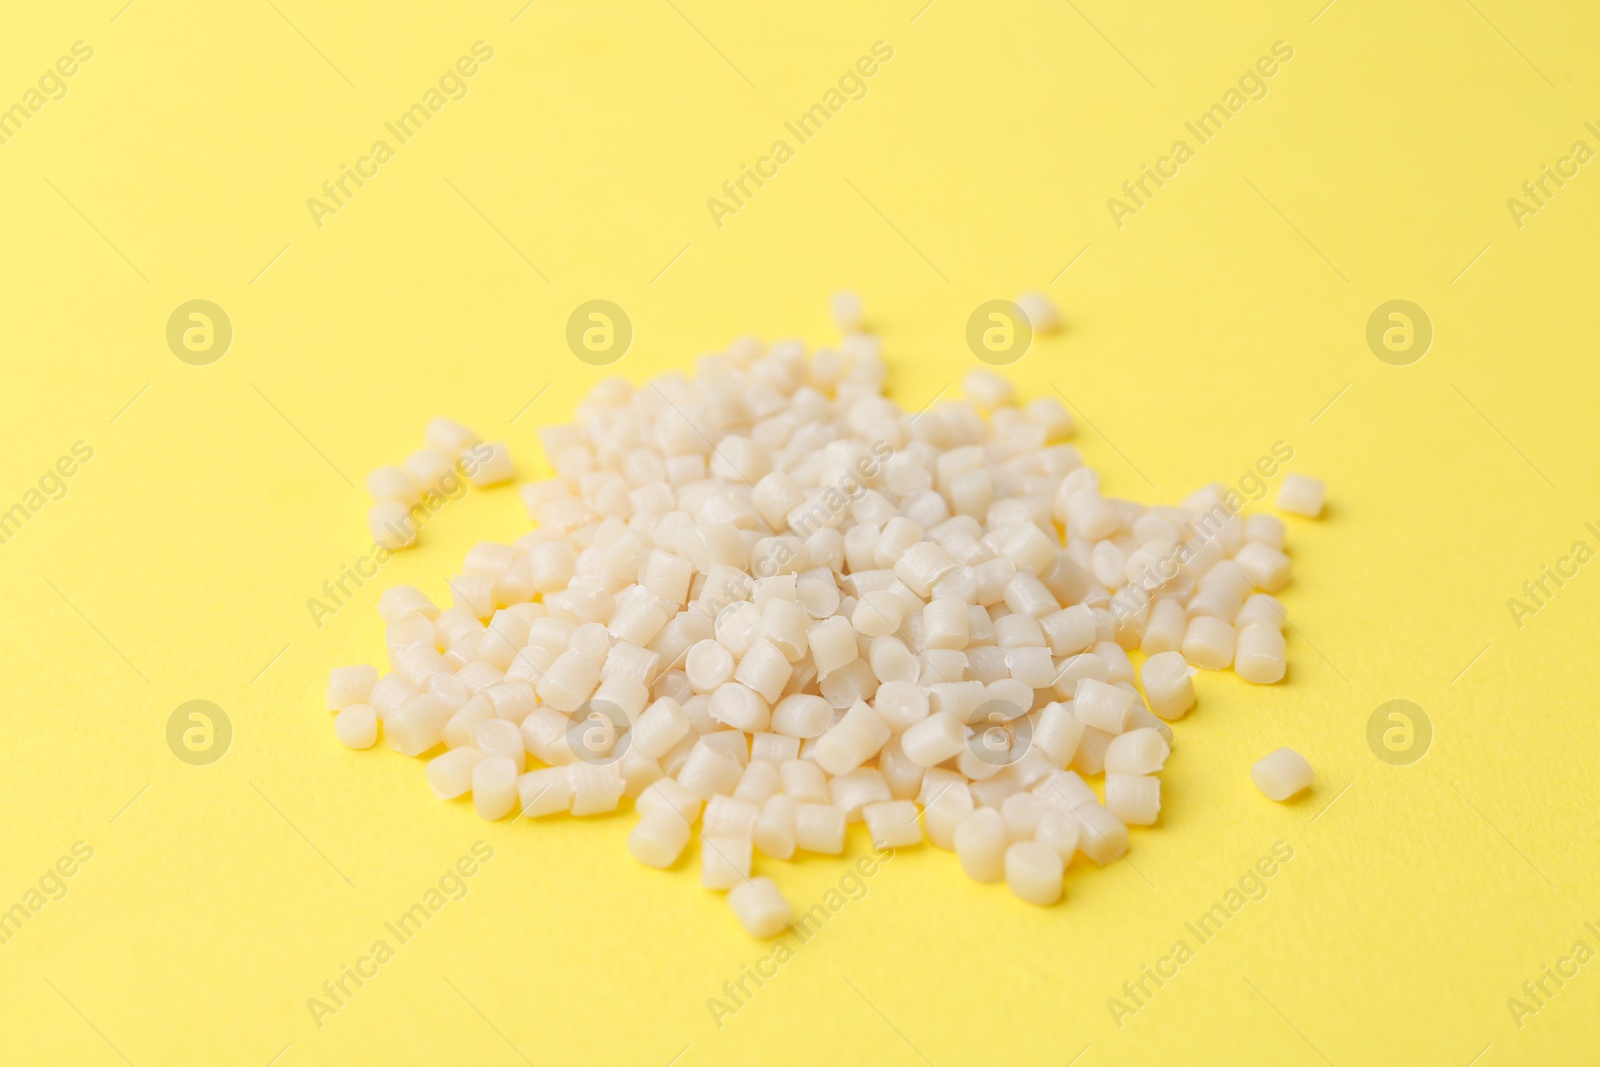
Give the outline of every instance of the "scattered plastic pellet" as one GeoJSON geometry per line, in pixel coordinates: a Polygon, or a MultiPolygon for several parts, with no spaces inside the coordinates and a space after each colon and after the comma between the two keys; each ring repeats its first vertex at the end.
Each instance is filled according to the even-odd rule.
{"type": "Polygon", "coordinates": [[[1312,767],[1301,754],[1292,749],[1285,747],[1274,751],[1255,763],[1251,772],[1252,780],[1259,790],[1271,800],[1283,802],[1311,786],[1314,777],[1312,767]]]}

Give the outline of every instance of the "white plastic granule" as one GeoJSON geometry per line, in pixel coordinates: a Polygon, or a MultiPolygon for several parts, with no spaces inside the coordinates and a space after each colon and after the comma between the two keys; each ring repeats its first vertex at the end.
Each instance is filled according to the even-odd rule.
{"type": "Polygon", "coordinates": [[[839,291],[830,297],[830,310],[835,323],[841,332],[848,334],[858,332],[862,326],[862,301],[858,294],[851,291],[839,291]]]}
{"type": "Polygon", "coordinates": [[[1285,475],[1276,503],[1279,510],[1310,518],[1320,517],[1324,505],[1325,485],[1321,480],[1297,473],[1290,473],[1285,475]]]}
{"type": "Polygon", "coordinates": [[[1005,876],[1008,886],[1017,897],[1029,903],[1044,906],[1054,905],[1062,897],[1064,862],[1059,851],[1047,844],[1032,840],[1018,840],[1006,847],[1003,862],[1005,876]]]}
{"type": "Polygon", "coordinates": [[[1270,799],[1279,802],[1286,801],[1310,786],[1314,777],[1312,768],[1301,754],[1290,748],[1280,748],[1262,758],[1253,765],[1251,772],[1253,782],[1262,793],[1270,799]]]}
{"type": "Polygon", "coordinates": [[[1019,295],[1016,302],[1027,317],[1033,330],[1039,333],[1050,333],[1059,330],[1061,326],[1061,316],[1054,303],[1044,294],[1030,291],[1019,295]]]}
{"type": "MultiPolygon", "coordinates": [[[[1069,864],[1111,864],[1129,849],[1129,827],[1159,823],[1172,727],[1195,704],[1195,669],[1227,670],[1260,685],[1287,675],[1286,612],[1276,595],[1293,577],[1281,518],[1233,515],[1222,487],[1209,485],[1174,507],[1148,507],[1108,496],[1069,438],[1074,419],[1049,395],[1019,405],[1011,382],[985,367],[965,376],[966,397],[909,414],[882,394],[887,372],[877,339],[863,333],[859,297],[843,292],[831,307],[844,337],[837,349],[808,356],[798,341],[766,346],[746,338],[644,388],[607,380],[578,407],[572,424],[539,431],[555,478],[519,488],[536,528],[510,545],[484,542],[469,551],[442,607],[410,586],[387,590],[378,601],[391,668],[339,667],[330,676],[326,700],[341,744],[368,747],[381,731],[395,751],[426,759],[425,779],[440,799],[463,799],[484,819],[635,812],[627,849],[647,867],[697,870],[754,937],[781,933],[792,910],[760,866],[801,853],[843,854],[855,822],[879,849],[931,844],[954,852],[967,875],[1043,906],[1058,901],[1069,864]]],[[[419,501],[515,477],[507,449],[446,418],[432,420],[422,450],[369,476],[374,537],[395,549],[415,542],[419,501]]],[[[1262,792],[1281,800],[1310,784],[1310,766],[1286,748],[1252,771],[1262,792]]],[[[1319,515],[1322,483],[1286,474],[1279,509],[1319,515]]],[[[1039,293],[1018,298],[1036,332],[1060,328],[1059,312],[1039,293]]]]}
{"type": "Polygon", "coordinates": [[[765,877],[756,877],[732,888],[729,893],[729,902],[740,922],[753,937],[764,938],[773,937],[784,930],[792,917],[792,909],[772,880],[765,877]]]}
{"type": "Polygon", "coordinates": [[[375,712],[368,704],[349,704],[340,710],[335,717],[334,724],[335,733],[341,744],[353,749],[363,749],[372,747],[376,742],[378,735],[378,720],[375,712]]]}

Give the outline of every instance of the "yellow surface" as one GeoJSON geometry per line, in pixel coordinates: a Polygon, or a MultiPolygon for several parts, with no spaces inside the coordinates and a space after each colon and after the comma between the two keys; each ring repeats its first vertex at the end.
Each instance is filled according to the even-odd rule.
{"type": "MultiPolygon", "coordinates": [[[[94,454],[0,551],[7,762],[0,802],[1,907],[20,901],[81,840],[94,854],[0,949],[7,1063],[1082,1063],[1577,1063],[1596,1055],[1600,963],[1590,962],[1518,1021],[1506,1002],[1581,941],[1600,950],[1593,707],[1600,576],[1589,563],[1518,629],[1505,602],[1580,539],[1600,549],[1593,328],[1600,179],[1590,162],[1519,228],[1505,200],[1593,133],[1597,14],[1581,3],[1296,4],[1134,5],[733,5],[693,0],[367,5],[105,1],[19,6],[0,39],[0,104],[17,100],[80,39],[94,54],[0,151],[7,254],[0,261],[0,507],[16,503],[79,440],[94,454]],[[414,760],[338,747],[320,702],[327,667],[382,656],[377,590],[411,581],[438,595],[470,544],[528,528],[513,488],[469,494],[319,630],[305,601],[365,551],[363,473],[417,448],[424,419],[442,411],[509,442],[525,476],[543,474],[534,428],[563,418],[601,375],[563,345],[570,310],[596,296],[626,307],[638,335],[618,371],[643,380],[745,332],[830,342],[826,294],[858,288],[887,344],[894,397],[915,409],[975,365],[962,340],[967,314],[983,300],[1047,288],[1069,320],[1011,370],[1026,396],[1062,390],[1080,414],[1079,445],[1114,494],[1171,502],[1208,480],[1235,481],[1278,440],[1331,489],[1324,522],[1291,521],[1290,678],[1273,689],[1202,675],[1200,708],[1178,727],[1161,827],[1136,833],[1129,863],[1071,872],[1064,905],[1040,911],[962,877],[950,854],[904,850],[719,1029],[706,1002],[763,955],[689,866],[663,876],[625,854],[629,817],[483,825],[466,804],[434,801],[414,760]],[[880,40],[894,58],[720,230],[705,203],[880,40]],[[305,204],[480,39],[494,57],[319,230],[305,204]],[[494,859],[320,1029],[306,1006],[481,839],[494,859]],[[1380,363],[1363,339],[1372,309],[1399,297],[1422,305],[1437,329],[1431,352],[1410,367],[1380,363]],[[1433,748],[1411,767],[1380,763],[1365,741],[1368,716],[1389,699],[1411,699],[1432,718],[1433,748]],[[178,761],[164,739],[172,710],[197,698],[225,708],[235,733],[224,759],[204,768],[178,761]],[[223,306],[236,336],[219,363],[187,366],[163,339],[172,309],[198,297],[223,306]],[[1309,798],[1279,807],[1250,787],[1250,762],[1282,744],[1307,752],[1319,775],[1309,798]],[[1280,40],[1294,55],[1208,144],[1184,130],[1280,40]],[[1281,840],[1294,855],[1207,945],[1185,930],[1281,840]],[[1118,228],[1105,202],[1184,137],[1197,152],[1118,228]],[[1194,957],[1119,1026],[1107,1002],[1182,939],[1194,957]]],[[[758,865],[803,905],[839,882],[841,860],[758,865]]]]}

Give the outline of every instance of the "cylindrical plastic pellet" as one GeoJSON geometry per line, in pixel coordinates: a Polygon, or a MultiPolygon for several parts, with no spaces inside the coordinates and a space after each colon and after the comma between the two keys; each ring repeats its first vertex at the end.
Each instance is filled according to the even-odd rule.
{"type": "Polygon", "coordinates": [[[946,782],[931,793],[924,792],[923,811],[924,829],[930,842],[940,848],[953,852],[955,845],[955,827],[976,809],[969,786],[964,779],[946,782]]]}
{"type": "Polygon", "coordinates": [[[1060,900],[1063,888],[1064,861],[1059,852],[1044,844],[1031,840],[1013,842],[1004,852],[1004,873],[1009,888],[1020,900],[1040,906],[1051,906],[1060,900]]]}
{"type": "Polygon", "coordinates": [[[783,793],[800,802],[827,803],[829,799],[827,774],[811,760],[795,758],[784,762],[779,767],[783,793]]]}
{"type": "Polygon", "coordinates": [[[740,923],[751,936],[759,938],[775,937],[787,927],[792,917],[792,909],[771,878],[756,877],[734,886],[729,892],[729,903],[740,923]]]}
{"type": "Polygon", "coordinates": [[[1312,768],[1303,756],[1292,749],[1285,747],[1272,752],[1254,764],[1251,772],[1252,780],[1259,790],[1271,800],[1283,802],[1311,786],[1314,776],[1312,768]]]}
{"type": "Polygon", "coordinates": [[[1170,752],[1170,745],[1158,731],[1152,728],[1135,728],[1112,739],[1108,746],[1104,761],[1106,774],[1135,775],[1149,775],[1161,770],[1170,752]]]}
{"type": "Polygon", "coordinates": [[[790,860],[796,848],[797,802],[791,797],[780,793],[767,798],[756,821],[753,836],[754,845],[765,855],[782,860],[790,860]]]}
{"type": "Polygon", "coordinates": [[[894,848],[920,844],[923,839],[922,827],[918,819],[918,807],[912,800],[891,800],[865,805],[862,810],[862,816],[874,845],[880,848],[894,848]]]}
{"type": "Polygon", "coordinates": [[[1049,800],[1027,792],[1019,792],[1005,798],[1000,807],[1008,838],[1012,840],[1033,838],[1040,821],[1050,806],[1049,800]]]}
{"type": "Polygon", "coordinates": [[[854,631],[869,637],[889,636],[898,630],[906,612],[906,603],[901,597],[887,590],[867,592],[858,600],[851,616],[851,623],[854,631]]]}
{"type": "Polygon", "coordinates": [[[1321,480],[1300,474],[1286,474],[1278,495],[1276,505],[1279,510],[1311,518],[1320,517],[1323,508],[1325,493],[1325,485],[1321,480]]]}
{"type": "Polygon", "coordinates": [[[920,767],[933,767],[967,750],[968,727],[955,715],[945,711],[925,719],[906,730],[901,737],[901,744],[906,757],[920,767]]]}
{"type": "Polygon", "coordinates": [[[366,749],[375,744],[378,736],[378,719],[372,707],[362,702],[345,706],[335,717],[333,722],[335,734],[340,743],[351,749],[366,749]]]}
{"type": "Polygon", "coordinates": [[[1105,805],[1108,811],[1123,823],[1130,825],[1151,825],[1156,821],[1160,810],[1160,782],[1156,777],[1111,773],[1105,775],[1105,805]]]}
{"type": "Polygon", "coordinates": [[[989,808],[978,808],[955,825],[953,844],[964,871],[972,880],[982,883],[998,882],[1004,875],[1007,839],[1004,821],[999,811],[989,808]]]}
{"type": "Polygon", "coordinates": [[[843,851],[846,829],[846,815],[843,810],[830,804],[800,803],[796,811],[796,846],[810,852],[837,855],[843,851]]]}
{"type": "Polygon", "coordinates": [[[690,839],[691,825],[674,810],[657,808],[644,813],[629,835],[628,848],[635,858],[647,866],[666,869],[675,863],[690,839]]]}
{"type": "Polygon", "coordinates": [[[1079,682],[1075,691],[1072,706],[1075,716],[1086,725],[1114,735],[1124,730],[1128,715],[1136,699],[1135,695],[1108,683],[1090,678],[1085,678],[1079,682]]]}
{"type": "Polygon", "coordinates": [[[1169,721],[1179,719],[1194,705],[1195,695],[1190,666],[1181,653],[1174,651],[1167,651],[1149,657],[1141,667],[1141,676],[1148,708],[1158,716],[1169,721]]]}
{"type": "Polygon", "coordinates": [[[510,758],[503,756],[490,756],[479,762],[474,768],[472,774],[472,790],[475,809],[480,818],[491,821],[500,819],[509,814],[517,807],[518,795],[517,781],[519,769],[510,758]]]}
{"type": "Polygon", "coordinates": [[[1229,666],[1234,656],[1236,636],[1233,626],[1219,618],[1204,615],[1191,617],[1181,648],[1182,655],[1191,665],[1210,670],[1222,670],[1229,666]]]}
{"type": "Polygon", "coordinates": [[[1064,864],[1070,862],[1077,849],[1083,827],[1078,817],[1070,808],[1059,806],[1046,811],[1040,820],[1034,836],[1035,840],[1053,849],[1062,859],[1064,864]]]}
{"type": "Polygon", "coordinates": [[[569,810],[572,794],[570,778],[565,767],[539,769],[520,776],[517,783],[520,808],[525,817],[537,817],[569,810]]]}
{"type": "Polygon", "coordinates": [[[1282,631],[1275,625],[1257,624],[1244,627],[1238,634],[1233,668],[1242,679],[1257,684],[1271,684],[1281,680],[1286,672],[1286,643],[1282,631]]]}
{"type": "Polygon", "coordinates": [[[1104,866],[1122,857],[1127,851],[1129,838],[1126,826],[1100,804],[1086,804],[1074,809],[1084,829],[1079,842],[1079,850],[1098,865],[1104,866]]]}
{"type": "Polygon", "coordinates": [[[330,673],[326,696],[328,710],[339,711],[350,705],[368,703],[371,693],[379,678],[377,669],[369,664],[335,668],[330,673]]]}

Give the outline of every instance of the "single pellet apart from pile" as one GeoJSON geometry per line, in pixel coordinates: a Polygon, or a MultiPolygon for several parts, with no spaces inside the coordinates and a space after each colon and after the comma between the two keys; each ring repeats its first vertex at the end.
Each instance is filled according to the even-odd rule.
{"type": "MultiPolygon", "coordinates": [[[[840,854],[858,821],[881,848],[934,844],[955,853],[971,879],[1005,883],[1020,899],[1045,906],[1061,897],[1064,869],[1078,855],[1103,866],[1126,852],[1130,827],[1158,822],[1171,727],[1195,703],[1194,669],[1226,670],[1263,685],[1285,676],[1284,607],[1274,596],[1291,578],[1280,518],[1236,513],[1238,497],[1208,486],[1175,507],[1148,507],[1107,496],[1072,444],[1073,417],[1051,396],[1018,405],[1003,377],[977,370],[966,381],[967,402],[944,401],[913,415],[882,396],[886,370],[876,337],[851,332],[835,351],[743,340],[698,362],[695,378],[673,373],[642,387],[607,380],[578,408],[576,422],[541,431],[556,478],[521,488],[537,528],[511,545],[481,543],[470,551],[443,610],[416,588],[396,587],[381,596],[391,669],[337,668],[327,690],[340,741],[365,748],[382,732],[394,750],[427,759],[426,781],[441,799],[469,795],[482,818],[608,813],[630,798],[638,816],[627,846],[642,864],[672,868],[697,838],[702,884],[728,893],[739,922],[755,937],[779,933],[791,914],[777,887],[754,868],[802,852],[840,854]]],[[[1255,769],[1270,797],[1305,787],[1310,767],[1280,751],[1255,769]]],[[[446,460],[477,441],[472,431],[441,421],[429,426],[430,449],[446,460]]],[[[1321,510],[1321,484],[1285,484],[1286,507],[1307,515],[1321,510]]],[[[851,329],[860,323],[859,302],[836,300],[833,311],[851,329]]],[[[380,471],[398,495],[412,489],[380,471]]]]}

